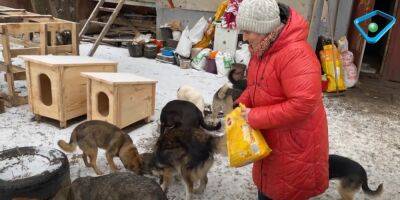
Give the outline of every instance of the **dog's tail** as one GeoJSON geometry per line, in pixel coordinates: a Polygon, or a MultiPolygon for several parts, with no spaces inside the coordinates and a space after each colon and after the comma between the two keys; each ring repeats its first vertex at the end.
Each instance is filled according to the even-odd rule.
{"type": "Polygon", "coordinates": [[[362,189],[367,195],[372,196],[372,197],[381,195],[383,191],[383,184],[381,183],[375,191],[370,189],[368,185],[368,182],[366,176],[365,179],[363,181],[362,185],[362,189]]]}
{"type": "Polygon", "coordinates": [[[69,143],[68,143],[63,140],[59,140],[58,142],[58,146],[63,150],[67,152],[72,152],[76,149],[77,145],[77,132],[78,131],[74,130],[71,135],[69,143]]]}
{"type": "Polygon", "coordinates": [[[219,130],[220,129],[222,125],[221,126],[221,122],[218,122],[217,126],[216,124],[215,126],[206,124],[203,117],[201,117],[200,121],[200,125],[205,129],[211,131],[219,130]]]}

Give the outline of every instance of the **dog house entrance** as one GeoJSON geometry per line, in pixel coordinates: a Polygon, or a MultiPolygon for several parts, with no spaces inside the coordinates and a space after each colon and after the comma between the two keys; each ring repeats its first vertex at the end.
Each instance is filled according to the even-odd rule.
{"type": "Polygon", "coordinates": [[[102,116],[107,117],[109,114],[109,99],[107,95],[103,92],[100,92],[97,96],[97,107],[98,111],[102,116]]]}
{"type": "Polygon", "coordinates": [[[48,76],[44,74],[40,74],[39,76],[40,92],[40,97],[43,104],[47,106],[51,106],[52,104],[52,97],[51,82],[48,76]]]}

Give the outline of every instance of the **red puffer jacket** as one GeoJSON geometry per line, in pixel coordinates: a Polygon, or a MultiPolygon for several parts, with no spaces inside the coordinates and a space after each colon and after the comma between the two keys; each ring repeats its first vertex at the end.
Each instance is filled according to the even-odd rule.
{"type": "Polygon", "coordinates": [[[275,200],[304,200],[322,193],[328,188],[328,139],[327,120],[322,98],[321,87],[321,76],[320,65],[314,52],[307,42],[308,24],[301,16],[290,8],[290,15],[286,24],[278,38],[260,60],[256,55],[252,57],[249,65],[247,81],[248,85],[246,89],[237,101],[243,103],[248,107],[252,108],[248,116],[249,123],[253,128],[260,129],[267,142],[272,149],[272,153],[265,159],[255,162],[253,166],[253,180],[260,191],[267,196],[275,200]]]}

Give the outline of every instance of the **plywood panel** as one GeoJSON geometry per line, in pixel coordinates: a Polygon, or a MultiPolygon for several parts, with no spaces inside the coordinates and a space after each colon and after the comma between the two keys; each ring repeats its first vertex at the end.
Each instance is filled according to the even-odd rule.
{"type": "Polygon", "coordinates": [[[119,92],[120,119],[121,127],[124,127],[135,122],[151,116],[153,111],[153,101],[155,97],[153,95],[153,84],[148,84],[144,85],[122,85],[118,88],[119,92]]]}
{"type": "Polygon", "coordinates": [[[58,70],[46,67],[47,66],[42,66],[38,64],[30,62],[28,68],[29,66],[30,78],[30,83],[27,88],[32,91],[28,94],[32,95],[29,97],[32,101],[30,102],[33,109],[33,113],[36,114],[54,119],[58,119],[60,111],[56,102],[58,102],[60,98],[60,92],[58,89],[60,81],[58,77],[58,70]],[[40,84],[39,77],[40,74],[44,74],[50,78],[51,84],[52,101],[52,105],[48,106],[44,105],[41,100],[40,84]]]}
{"type": "Polygon", "coordinates": [[[116,115],[115,111],[114,113],[113,102],[115,101],[114,92],[113,86],[93,80],[91,80],[91,100],[90,102],[92,103],[91,108],[92,113],[91,114],[91,119],[94,120],[100,120],[108,122],[114,124],[114,120],[116,115]],[[104,116],[99,112],[98,107],[98,95],[101,91],[102,92],[106,94],[108,98],[109,103],[109,107],[108,108],[109,112],[107,116],[104,116]]]}
{"type": "Polygon", "coordinates": [[[86,114],[87,110],[86,97],[87,99],[86,92],[86,78],[80,76],[80,72],[92,72],[96,71],[103,72],[115,72],[116,70],[115,66],[111,65],[107,66],[94,66],[72,67],[66,67],[65,69],[63,82],[65,83],[64,94],[64,100],[66,112],[66,119],[69,119],[86,114]]]}

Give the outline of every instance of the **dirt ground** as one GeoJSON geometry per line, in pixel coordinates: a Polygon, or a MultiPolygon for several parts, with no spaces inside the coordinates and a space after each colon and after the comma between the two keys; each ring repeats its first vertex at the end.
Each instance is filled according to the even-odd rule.
{"type": "MultiPolygon", "coordinates": [[[[328,95],[324,97],[329,122],[330,152],[354,159],[364,166],[369,176],[369,184],[372,189],[376,188],[380,183],[384,184],[385,191],[379,199],[400,199],[400,171],[400,84],[380,81],[363,76],[358,87],[350,90],[338,96],[328,95]]],[[[96,57],[114,60],[119,62],[118,71],[134,73],[138,75],[158,80],[156,104],[156,113],[153,118],[154,122],[147,124],[139,123],[124,129],[132,138],[141,153],[150,150],[157,136],[156,130],[160,109],[169,101],[175,98],[177,89],[184,84],[192,85],[200,91],[204,96],[206,103],[210,103],[214,92],[227,81],[225,77],[217,77],[211,74],[194,70],[183,70],[177,67],[142,58],[130,58],[126,49],[102,46],[97,50],[96,57]]],[[[68,140],[72,129],[85,118],[83,116],[69,122],[69,127],[65,129],[59,129],[56,122],[52,120],[45,120],[42,124],[32,121],[33,115],[26,105],[14,108],[8,108],[6,113],[0,115],[0,150],[21,146],[40,146],[57,148],[57,141],[61,139],[68,140]]],[[[251,165],[242,168],[234,169],[227,167],[227,158],[217,155],[216,161],[209,174],[209,183],[204,194],[200,195],[195,195],[194,199],[256,199],[256,189],[252,182],[251,175],[251,165]]],[[[84,176],[95,176],[93,170],[85,167],[78,151],[68,154],[70,162],[72,180],[84,176]]],[[[179,181],[175,181],[168,193],[169,199],[184,199],[184,187],[179,181]]],[[[335,190],[336,182],[331,181],[329,189],[323,194],[315,198],[323,200],[339,199],[339,195],[335,190]]],[[[102,171],[108,173],[109,169],[105,160],[104,151],[99,151],[98,164],[102,171]]],[[[17,87],[22,93],[26,95],[26,87],[24,82],[18,82],[17,87]]],[[[81,49],[82,55],[88,51],[90,45],[82,44],[81,49]]],[[[0,89],[6,92],[6,85],[4,80],[0,80],[0,89]]],[[[369,199],[363,193],[359,191],[357,199],[369,199]]],[[[22,64],[21,60],[16,60],[18,64],[22,64]]],[[[118,161],[118,165],[122,168],[122,164],[118,161]]]]}

